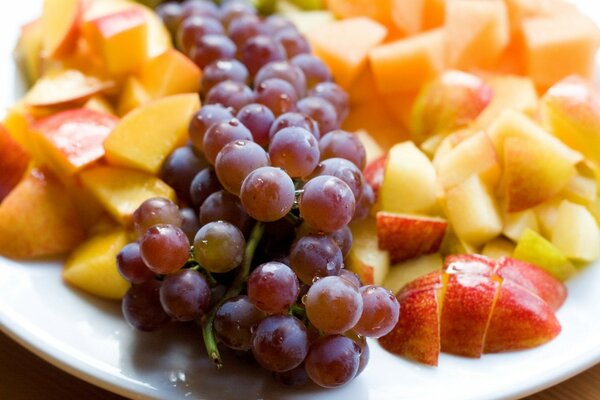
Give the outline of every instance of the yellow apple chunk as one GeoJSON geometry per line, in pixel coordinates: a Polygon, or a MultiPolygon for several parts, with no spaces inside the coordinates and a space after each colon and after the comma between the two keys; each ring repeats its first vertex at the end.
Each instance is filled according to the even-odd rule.
{"type": "Polygon", "coordinates": [[[44,0],[41,20],[42,22],[42,43],[43,55],[50,58],[60,58],[65,56],[74,50],[76,46],[79,32],[79,23],[83,6],[81,0],[44,0]]]}
{"type": "Polygon", "coordinates": [[[551,241],[558,249],[568,257],[576,260],[590,262],[600,257],[600,230],[592,214],[583,206],[564,200],[559,207],[555,224],[553,228],[551,241]]]}
{"type": "Polygon", "coordinates": [[[346,267],[350,270],[358,275],[364,284],[381,284],[386,276],[390,267],[389,252],[379,249],[377,237],[377,229],[375,219],[369,218],[362,221],[358,221],[351,224],[351,228],[353,236],[353,245],[346,259],[346,267]]]}
{"type": "Polygon", "coordinates": [[[529,229],[535,232],[539,231],[538,221],[534,209],[528,209],[523,211],[510,213],[505,213],[503,216],[503,235],[512,240],[517,242],[525,230],[529,229]]]}
{"type": "Polygon", "coordinates": [[[112,105],[104,96],[100,95],[95,95],[87,100],[83,106],[85,108],[98,112],[111,115],[116,115],[115,109],[112,105]]]}
{"type": "Polygon", "coordinates": [[[185,55],[175,49],[170,49],[160,55],[147,61],[142,67],[139,74],[139,80],[141,84],[152,98],[156,98],[183,93],[195,93],[199,91],[202,71],[189,59],[185,55]]]}
{"type": "Polygon", "coordinates": [[[133,168],[153,174],[157,174],[166,158],[175,148],[184,144],[186,140],[188,124],[192,116],[200,107],[200,102],[197,94],[181,94],[158,99],[134,110],[125,116],[106,139],[104,145],[108,162],[113,165],[133,168]]]}
{"type": "Polygon", "coordinates": [[[98,234],[89,239],[73,251],[64,264],[63,277],[67,282],[80,289],[97,296],[110,299],[121,299],[130,285],[118,272],[116,262],[116,257],[118,253],[128,242],[127,234],[124,229],[120,228],[111,231],[98,234]]]}
{"type": "Polygon", "coordinates": [[[396,293],[403,288],[406,284],[431,272],[437,271],[441,272],[443,261],[441,255],[437,253],[426,255],[399,263],[391,266],[389,271],[384,280],[382,286],[394,293],[396,293]]]}
{"type": "Polygon", "coordinates": [[[492,259],[497,260],[504,257],[512,256],[515,248],[514,242],[502,237],[498,237],[487,242],[482,249],[481,252],[482,255],[492,259]]]}
{"type": "Polygon", "coordinates": [[[174,190],[161,180],[151,175],[137,171],[120,168],[99,166],[81,171],[79,175],[83,184],[115,219],[125,225],[130,224],[133,213],[143,201],[153,197],[164,197],[175,201],[175,195],[174,190]]]}

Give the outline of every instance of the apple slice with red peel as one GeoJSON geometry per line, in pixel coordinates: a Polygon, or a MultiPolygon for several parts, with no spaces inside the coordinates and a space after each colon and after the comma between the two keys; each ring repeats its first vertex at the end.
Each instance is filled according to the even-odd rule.
{"type": "Polygon", "coordinates": [[[377,232],[379,248],[388,251],[390,255],[390,261],[394,263],[410,259],[421,255],[435,253],[439,249],[445,234],[448,225],[447,221],[441,218],[383,212],[378,212],[376,216],[377,226],[377,232]]]}
{"type": "Polygon", "coordinates": [[[494,271],[496,263],[490,258],[477,254],[456,254],[445,257],[443,269],[447,274],[473,274],[491,277],[494,271]]]}
{"type": "Polygon", "coordinates": [[[42,47],[44,56],[51,58],[60,59],[75,50],[79,33],[79,24],[83,9],[82,0],[44,0],[42,15],[41,19],[42,23],[42,47]]]}
{"type": "Polygon", "coordinates": [[[0,203],[4,199],[17,184],[21,181],[29,163],[30,156],[22,147],[18,142],[14,140],[4,126],[0,124],[0,203]]]}
{"type": "Polygon", "coordinates": [[[372,187],[375,197],[377,198],[378,192],[383,182],[385,166],[387,159],[387,153],[374,160],[366,166],[363,172],[364,177],[366,182],[372,187]]]}

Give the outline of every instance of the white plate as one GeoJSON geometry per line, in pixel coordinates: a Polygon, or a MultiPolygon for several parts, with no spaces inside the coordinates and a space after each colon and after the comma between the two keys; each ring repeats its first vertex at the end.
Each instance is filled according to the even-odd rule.
{"type": "MultiPolygon", "coordinates": [[[[159,333],[147,334],[135,332],[122,320],[119,304],[99,300],[66,286],[60,278],[61,266],[59,262],[16,263],[0,257],[0,328],[23,345],[46,360],[80,378],[117,393],[134,398],[253,399],[285,398],[290,399],[428,399],[437,398],[465,400],[520,397],[535,392],[564,380],[600,361],[600,319],[597,314],[600,303],[600,263],[593,264],[568,283],[569,295],[567,302],[557,314],[564,331],[549,344],[533,350],[485,356],[479,360],[441,355],[439,368],[430,368],[406,361],[382,350],[375,342],[371,342],[371,362],[363,374],[347,386],[336,390],[322,390],[313,386],[301,390],[285,388],[274,382],[268,374],[251,365],[228,356],[224,370],[216,371],[205,358],[200,331],[193,327],[172,326],[159,333]]],[[[22,0],[13,2],[0,13],[0,24],[3,34],[0,40],[0,81],[3,85],[0,100],[3,107],[11,103],[22,90],[13,64],[8,61],[15,42],[20,24],[38,15],[41,9],[40,0],[22,0]]],[[[588,14],[600,16],[596,7],[588,1],[588,14]]]]}

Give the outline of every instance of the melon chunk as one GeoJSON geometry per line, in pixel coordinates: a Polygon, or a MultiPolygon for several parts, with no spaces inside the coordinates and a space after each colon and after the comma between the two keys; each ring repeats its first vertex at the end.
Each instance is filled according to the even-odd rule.
{"type": "Polygon", "coordinates": [[[379,0],[375,1],[371,0],[326,0],[327,9],[333,12],[337,16],[343,18],[350,18],[364,16],[372,19],[387,26],[392,26],[392,21],[390,16],[390,12],[392,5],[392,0],[379,0]]]}
{"type": "Polygon", "coordinates": [[[319,28],[308,34],[314,53],[321,58],[330,68],[338,84],[345,88],[349,87],[366,66],[370,50],[384,41],[387,34],[387,28],[373,20],[362,17],[358,17],[340,21],[333,22],[319,28]]]}
{"type": "Polygon", "coordinates": [[[455,0],[447,3],[445,24],[446,34],[446,59],[449,66],[454,68],[465,69],[480,67],[490,67],[496,63],[509,43],[510,38],[507,9],[503,0],[455,0]]]}
{"type": "Polygon", "coordinates": [[[445,7],[445,0],[392,0],[391,11],[393,20],[400,31],[408,35],[413,35],[422,31],[438,27],[442,25],[444,21],[445,7]]]}

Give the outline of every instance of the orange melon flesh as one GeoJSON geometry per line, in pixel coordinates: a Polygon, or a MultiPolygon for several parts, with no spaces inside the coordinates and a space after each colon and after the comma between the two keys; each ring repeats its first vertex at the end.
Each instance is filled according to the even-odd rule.
{"type": "Polygon", "coordinates": [[[327,9],[334,13],[337,16],[341,18],[350,18],[362,16],[370,18],[386,26],[392,26],[393,24],[390,16],[393,0],[326,0],[327,9]]]}
{"type": "Polygon", "coordinates": [[[444,0],[392,0],[391,11],[393,20],[400,31],[408,35],[413,35],[420,32],[441,26],[444,22],[445,4],[444,0]]]}
{"type": "Polygon", "coordinates": [[[387,28],[375,21],[364,17],[358,17],[330,23],[311,32],[308,36],[315,54],[322,59],[330,68],[338,84],[345,88],[350,87],[352,83],[364,69],[371,49],[383,42],[387,34],[387,28]]]}
{"type": "Polygon", "coordinates": [[[568,75],[576,74],[589,79],[593,78],[594,66],[594,55],[599,45],[600,33],[597,26],[588,18],[580,14],[567,13],[550,18],[535,18],[524,21],[523,26],[523,34],[525,45],[526,69],[528,74],[540,88],[546,88],[568,75]]]}
{"type": "Polygon", "coordinates": [[[353,107],[352,111],[344,122],[342,128],[348,131],[352,132],[360,130],[365,130],[376,141],[379,146],[385,150],[389,149],[395,144],[409,139],[408,131],[403,129],[396,121],[393,114],[379,101],[360,104],[353,107]]]}
{"type": "Polygon", "coordinates": [[[376,47],[370,54],[370,60],[378,90],[382,94],[403,92],[416,92],[421,85],[441,72],[443,65],[443,59],[444,32],[442,28],[376,47]]]}
{"type": "Polygon", "coordinates": [[[446,60],[449,67],[461,69],[485,68],[493,66],[498,60],[509,43],[510,38],[507,9],[503,0],[455,0],[447,3],[445,27],[446,31],[446,60]]]}

